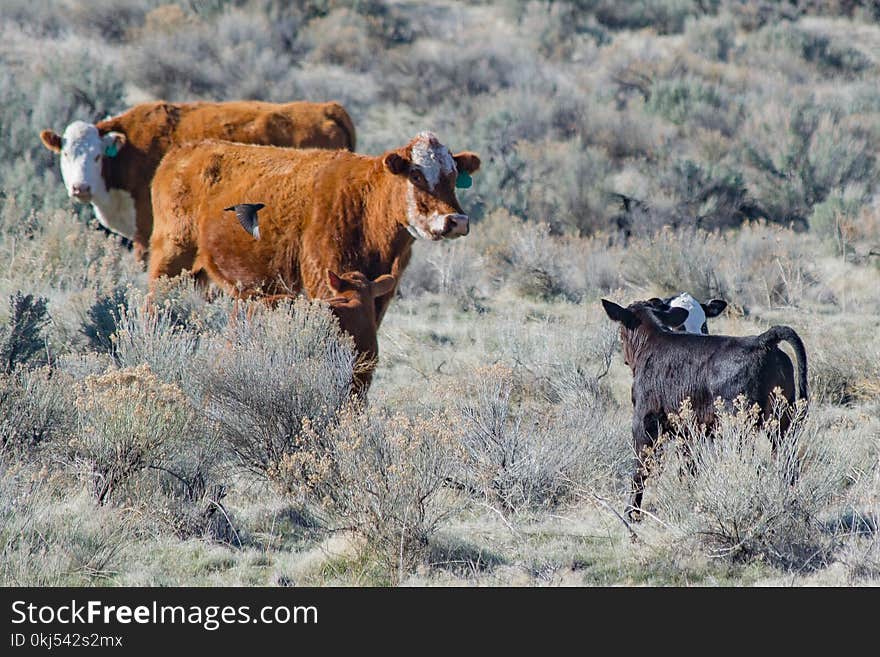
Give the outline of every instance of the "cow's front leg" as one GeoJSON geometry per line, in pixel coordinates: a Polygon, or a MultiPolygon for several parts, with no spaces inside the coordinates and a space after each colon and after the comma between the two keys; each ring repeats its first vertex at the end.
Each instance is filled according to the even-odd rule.
{"type": "Polygon", "coordinates": [[[133,241],[133,253],[136,260],[141,266],[142,270],[146,271],[149,260],[149,240],[138,240],[137,235],[133,241]]]}
{"type": "Polygon", "coordinates": [[[657,417],[653,414],[646,414],[638,411],[634,414],[633,425],[633,442],[636,460],[633,468],[631,494],[630,499],[625,511],[628,518],[633,521],[640,521],[642,514],[642,505],[645,483],[650,473],[652,462],[656,457],[652,451],[659,433],[659,423],[657,417]]]}
{"type": "Polygon", "coordinates": [[[133,253],[136,260],[142,267],[145,272],[148,268],[149,260],[150,242],[153,226],[152,210],[150,193],[148,188],[147,192],[137,195],[135,199],[135,232],[132,238],[133,248],[133,253]]]}

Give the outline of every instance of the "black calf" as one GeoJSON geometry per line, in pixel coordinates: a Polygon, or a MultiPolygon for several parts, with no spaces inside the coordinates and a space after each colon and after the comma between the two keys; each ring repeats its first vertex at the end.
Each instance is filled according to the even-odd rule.
{"type": "MultiPolygon", "coordinates": [[[[632,398],[634,409],[632,432],[638,461],[633,472],[632,494],[627,512],[631,518],[640,511],[647,471],[645,467],[647,452],[662,431],[669,431],[667,414],[677,412],[685,399],[689,399],[698,420],[711,429],[715,422],[715,400],[720,397],[728,406],[738,395],[745,395],[750,402],[759,404],[765,422],[773,411],[773,390],[778,387],[790,405],[795,402],[795,377],[791,360],[777,345],[782,341],[790,342],[796,354],[798,374],[797,387],[798,399],[807,399],[807,365],[804,345],[794,330],[786,326],[775,326],[757,336],[741,337],[706,335],[673,332],[668,328],[683,324],[688,311],[675,307],[663,309],[651,301],[636,302],[625,308],[603,299],[602,303],[609,317],[620,324],[624,359],[633,372],[632,398]]],[[[784,436],[791,421],[787,412],[783,417],[779,435],[784,436]]]]}

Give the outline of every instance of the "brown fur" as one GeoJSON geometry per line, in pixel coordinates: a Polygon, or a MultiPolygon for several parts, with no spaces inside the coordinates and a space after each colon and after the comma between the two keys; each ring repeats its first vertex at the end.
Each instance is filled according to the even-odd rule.
{"type": "MultiPolygon", "coordinates": [[[[108,189],[123,189],[133,194],[136,211],[136,233],[133,239],[137,258],[145,260],[153,223],[149,184],[163,156],[175,145],[208,138],[220,138],[238,142],[303,148],[354,149],[356,137],[353,124],[345,109],[337,103],[294,102],[283,104],[248,101],[217,103],[204,102],[177,104],[160,101],[138,105],[117,116],[98,122],[96,126],[101,135],[114,131],[125,134],[126,143],[115,158],[104,159],[103,173],[108,189]]],[[[49,129],[40,133],[44,146],[57,152],[61,147],[61,138],[49,129]]]]}
{"type": "MultiPolygon", "coordinates": [[[[407,205],[408,163],[412,144],[378,157],[361,156],[344,151],[294,150],[209,140],[174,148],[162,161],[152,183],[154,222],[149,270],[151,285],[160,275],[176,276],[185,268],[240,297],[259,292],[270,294],[305,292],[312,298],[328,298],[331,294],[325,271],[360,271],[371,281],[384,274],[399,276],[408,263],[414,239],[407,230],[407,205]],[[266,205],[260,212],[259,241],[242,229],[233,213],[223,211],[226,207],[256,200],[266,205]]],[[[454,193],[455,173],[441,179],[433,193],[414,183],[416,204],[421,212],[463,213],[454,193]]],[[[470,152],[453,156],[460,170],[477,171],[480,159],[470,152]]],[[[376,320],[379,324],[393,294],[393,289],[376,301],[376,320]]],[[[443,234],[432,235],[432,239],[442,239],[443,234]]]]}

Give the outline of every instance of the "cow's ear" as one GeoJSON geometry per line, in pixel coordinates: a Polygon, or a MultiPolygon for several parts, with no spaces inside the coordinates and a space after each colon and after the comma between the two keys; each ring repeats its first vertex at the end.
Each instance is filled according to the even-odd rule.
{"type": "Polygon", "coordinates": [[[108,132],[102,136],[102,141],[104,149],[104,155],[111,158],[116,156],[125,145],[127,140],[125,134],[118,132],[108,132]]]}
{"type": "Polygon", "coordinates": [[[686,309],[678,307],[672,307],[667,310],[659,309],[654,310],[655,316],[665,325],[672,328],[680,326],[687,320],[689,313],[686,309]]]}
{"type": "Polygon", "coordinates": [[[48,149],[56,153],[61,151],[62,145],[62,139],[60,135],[51,130],[47,129],[41,131],[40,138],[44,146],[48,149]]]}
{"type": "Polygon", "coordinates": [[[720,299],[713,299],[707,304],[701,304],[701,305],[707,318],[715,317],[721,314],[727,306],[727,302],[720,299]]]}
{"type": "Polygon", "coordinates": [[[380,297],[391,292],[396,284],[396,278],[391,275],[381,275],[372,282],[372,293],[373,297],[380,297]]]}
{"type": "Polygon", "coordinates": [[[395,152],[386,154],[383,161],[386,168],[394,175],[407,175],[410,169],[410,163],[406,158],[395,152]]]}
{"type": "Polygon", "coordinates": [[[453,158],[455,162],[457,171],[472,174],[479,170],[481,163],[479,156],[475,153],[467,151],[454,154],[453,158]]]}
{"type": "Polygon", "coordinates": [[[608,317],[614,321],[619,322],[631,330],[639,324],[638,318],[630,311],[609,300],[602,299],[602,303],[608,317]]]}

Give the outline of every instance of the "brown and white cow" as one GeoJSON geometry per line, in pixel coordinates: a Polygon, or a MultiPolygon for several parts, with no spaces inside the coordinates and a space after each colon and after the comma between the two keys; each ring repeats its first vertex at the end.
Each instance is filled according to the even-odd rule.
{"type": "Polygon", "coordinates": [[[343,107],[336,103],[297,102],[282,104],[248,101],[217,103],[204,102],[177,104],[160,101],[138,105],[121,114],[93,124],[82,121],[72,122],[61,136],[51,130],[42,130],[40,137],[45,147],[61,154],[61,172],[69,196],[76,201],[93,205],[96,217],[104,227],[133,241],[136,255],[141,260],[145,259],[153,222],[150,198],[150,182],[161,159],[172,146],[192,141],[215,137],[238,142],[304,148],[355,149],[355,132],[351,119],[343,107]]]}
{"type": "MultiPolygon", "coordinates": [[[[479,156],[468,151],[452,155],[433,133],[421,133],[404,146],[373,158],[342,151],[284,149],[211,140],[177,147],[169,152],[156,171],[152,186],[154,228],[150,244],[149,278],[152,285],[159,276],[174,276],[186,269],[240,297],[259,292],[271,294],[305,291],[312,299],[332,296],[325,271],[359,271],[372,281],[388,273],[398,278],[408,263],[414,239],[439,240],[467,235],[470,221],[456,198],[455,185],[469,186],[470,175],[480,167],[479,156]],[[266,206],[260,211],[259,239],[242,230],[235,216],[223,209],[245,201],[258,201],[266,206]]],[[[380,322],[393,294],[393,288],[376,300],[376,324],[380,322]]]]}

